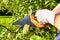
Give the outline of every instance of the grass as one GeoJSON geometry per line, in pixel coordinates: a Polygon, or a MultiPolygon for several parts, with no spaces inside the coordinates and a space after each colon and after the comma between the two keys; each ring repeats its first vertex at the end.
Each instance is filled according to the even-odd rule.
{"type": "Polygon", "coordinates": [[[8,25],[8,24],[12,22],[12,16],[0,16],[0,24],[8,25]]]}

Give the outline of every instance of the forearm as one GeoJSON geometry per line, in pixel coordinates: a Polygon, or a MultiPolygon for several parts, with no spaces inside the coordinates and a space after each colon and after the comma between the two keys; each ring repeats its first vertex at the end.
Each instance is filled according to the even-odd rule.
{"type": "Polygon", "coordinates": [[[56,13],[59,13],[60,11],[60,2],[52,11],[56,13]]]}
{"type": "Polygon", "coordinates": [[[57,13],[54,24],[56,28],[60,31],[60,15],[58,14],[57,13]]]}

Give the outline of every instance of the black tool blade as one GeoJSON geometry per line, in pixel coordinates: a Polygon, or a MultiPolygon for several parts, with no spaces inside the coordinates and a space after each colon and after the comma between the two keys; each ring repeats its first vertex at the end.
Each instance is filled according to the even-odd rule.
{"type": "Polygon", "coordinates": [[[13,25],[19,25],[24,26],[26,24],[31,25],[29,26],[35,28],[36,27],[30,20],[30,16],[27,16],[22,19],[20,19],[14,22],[13,25]]]}

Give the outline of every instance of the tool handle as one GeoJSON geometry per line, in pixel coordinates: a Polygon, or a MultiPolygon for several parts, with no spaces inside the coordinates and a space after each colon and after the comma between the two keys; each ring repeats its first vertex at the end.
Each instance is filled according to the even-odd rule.
{"type": "Polygon", "coordinates": [[[33,15],[30,15],[30,19],[33,24],[37,27],[40,28],[44,27],[49,23],[43,24],[42,24],[35,20],[33,15]]]}

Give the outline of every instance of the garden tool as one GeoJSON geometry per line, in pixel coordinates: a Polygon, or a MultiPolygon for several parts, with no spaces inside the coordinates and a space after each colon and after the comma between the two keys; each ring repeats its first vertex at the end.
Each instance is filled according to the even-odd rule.
{"type": "Polygon", "coordinates": [[[29,26],[35,27],[35,26],[31,21],[30,16],[31,15],[27,16],[14,22],[13,25],[17,25],[24,26],[26,24],[31,25],[29,26]]]}
{"type": "Polygon", "coordinates": [[[49,24],[49,23],[53,25],[54,23],[54,19],[55,13],[51,11],[46,9],[44,9],[40,10],[42,9],[32,12],[32,14],[30,14],[30,15],[18,20],[13,23],[13,25],[17,25],[24,26],[26,24],[27,24],[34,28],[39,27],[40,28],[45,26],[49,24]],[[51,19],[50,20],[50,18],[51,18],[51,19]]]}
{"type": "Polygon", "coordinates": [[[34,28],[39,27],[44,27],[44,25],[39,23],[36,18],[35,15],[36,11],[33,11],[31,14],[21,19],[16,20],[18,21],[13,22],[13,25],[17,25],[24,26],[26,24],[27,24],[34,28]]]}

